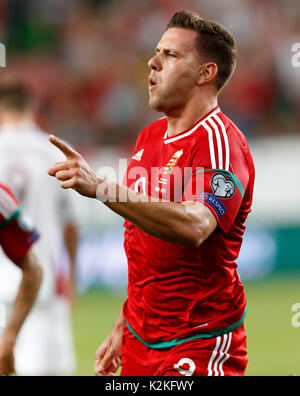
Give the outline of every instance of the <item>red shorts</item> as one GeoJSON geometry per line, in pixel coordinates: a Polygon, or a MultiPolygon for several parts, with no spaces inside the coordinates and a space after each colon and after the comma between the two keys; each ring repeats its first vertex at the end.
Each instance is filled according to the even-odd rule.
{"type": "Polygon", "coordinates": [[[158,350],[149,348],[139,341],[125,326],[122,349],[122,367],[121,376],[244,376],[247,364],[246,334],[243,323],[241,327],[229,334],[206,340],[202,339],[185,342],[172,348],[158,350]]]}

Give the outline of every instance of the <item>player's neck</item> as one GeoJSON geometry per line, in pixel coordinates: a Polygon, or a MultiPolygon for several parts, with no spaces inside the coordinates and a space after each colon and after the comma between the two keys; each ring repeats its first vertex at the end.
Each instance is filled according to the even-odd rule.
{"type": "Polygon", "coordinates": [[[33,118],[30,113],[11,112],[7,112],[3,114],[1,114],[1,123],[2,125],[9,124],[15,124],[32,123],[34,122],[33,118]]]}
{"type": "Polygon", "coordinates": [[[195,124],[199,120],[215,108],[219,104],[216,97],[210,100],[194,101],[192,103],[188,103],[185,107],[181,109],[177,109],[165,115],[168,121],[168,136],[171,137],[175,136],[177,134],[187,130],[195,124]]]}

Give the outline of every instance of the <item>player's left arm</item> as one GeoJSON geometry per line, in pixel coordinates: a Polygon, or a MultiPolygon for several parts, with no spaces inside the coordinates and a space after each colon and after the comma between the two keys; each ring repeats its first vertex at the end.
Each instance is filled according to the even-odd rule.
{"type": "Polygon", "coordinates": [[[7,256],[13,263],[21,269],[22,273],[22,278],[9,320],[0,340],[0,375],[8,375],[14,372],[14,356],[13,351],[18,334],[36,299],[42,278],[42,271],[37,258],[32,250],[32,246],[38,239],[39,235],[31,223],[22,213],[22,211],[17,201],[8,189],[0,187],[1,209],[4,208],[5,215],[1,212],[2,223],[0,225],[0,245],[7,256]]]}
{"type": "Polygon", "coordinates": [[[138,194],[124,186],[105,180],[99,178],[94,171],[78,152],[75,151],[65,143],[53,136],[51,136],[49,141],[62,151],[66,157],[66,161],[58,163],[52,168],[47,171],[49,175],[55,177],[62,182],[61,187],[65,189],[72,188],[80,194],[92,198],[97,198],[116,213],[125,218],[149,235],[171,242],[194,247],[200,246],[211,234],[217,228],[217,220],[211,211],[200,202],[189,202],[179,203],[159,201],[160,202],[151,202],[150,198],[140,194],[138,194]]]}
{"type": "Polygon", "coordinates": [[[33,306],[39,290],[42,279],[42,271],[35,254],[30,250],[23,259],[15,260],[15,264],[22,270],[22,279],[14,305],[8,322],[4,332],[0,340],[0,375],[8,375],[14,373],[15,370],[14,365],[14,348],[20,330],[33,306]]]}

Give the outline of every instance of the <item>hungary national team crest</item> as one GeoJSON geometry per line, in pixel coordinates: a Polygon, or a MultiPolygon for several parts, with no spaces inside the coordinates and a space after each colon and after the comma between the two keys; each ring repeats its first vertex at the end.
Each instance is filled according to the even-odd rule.
{"type": "Polygon", "coordinates": [[[175,153],[168,163],[166,167],[165,166],[164,174],[168,174],[172,172],[173,168],[174,169],[182,155],[183,155],[183,149],[175,153]]]}

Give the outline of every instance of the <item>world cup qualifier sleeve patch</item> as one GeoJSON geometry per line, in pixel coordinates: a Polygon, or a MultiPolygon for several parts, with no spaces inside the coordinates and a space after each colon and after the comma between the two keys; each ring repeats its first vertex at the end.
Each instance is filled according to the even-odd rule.
{"type": "Polygon", "coordinates": [[[197,191],[196,198],[194,195],[194,200],[201,202],[211,210],[215,216],[220,227],[226,232],[228,232],[237,216],[241,206],[245,192],[243,185],[237,177],[230,172],[224,170],[199,168],[193,173],[191,181],[194,187],[189,189],[197,191]]]}
{"type": "Polygon", "coordinates": [[[212,176],[210,183],[211,187],[213,191],[213,195],[216,197],[225,198],[230,198],[234,195],[236,187],[234,182],[233,181],[226,178],[224,174],[220,173],[217,173],[212,176]]]}

